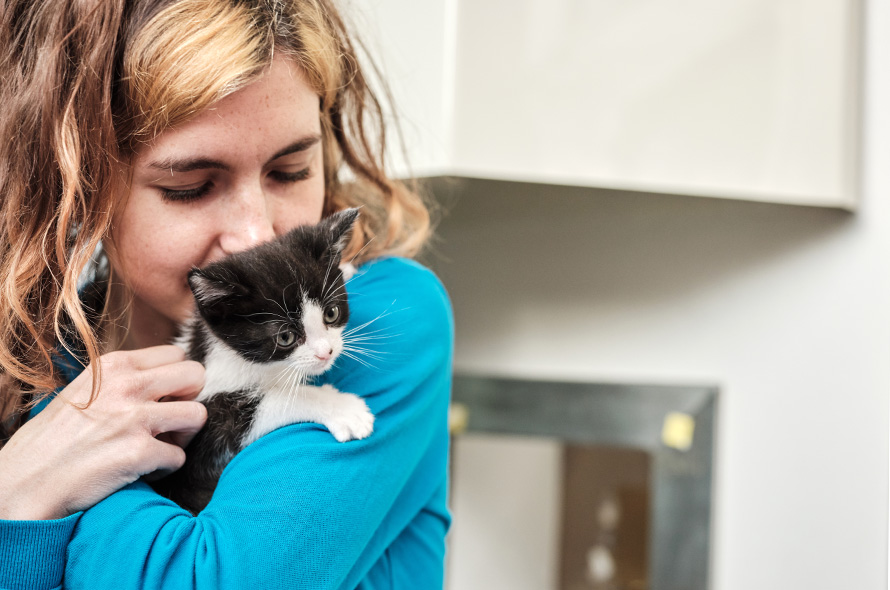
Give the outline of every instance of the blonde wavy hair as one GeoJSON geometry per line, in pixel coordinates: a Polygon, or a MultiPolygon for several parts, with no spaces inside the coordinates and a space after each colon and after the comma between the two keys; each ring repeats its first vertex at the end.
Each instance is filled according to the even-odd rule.
{"type": "MultiPolygon", "coordinates": [[[[357,48],[332,0],[93,0],[57,1],[7,0],[0,8],[0,138],[0,272],[2,276],[0,315],[0,443],[19,426],[24,409],[62,382],[54,361],[59,343],[74,343],[85,362],[93,362],[109,347],[101,332],[109,320],[108,297],[104,309],[86,309],[78,294],[78,281],[108,236],[121,188],[126,185],[130,158],[145,144],[165,130],[188,121],[209,106],[261,76],[276,51],[297,61],[318,96],[323,137],[326,215],[346,207],[363,206],[362,215],[345,256],[361,261],[386,255],[414,256],[430,236],[430,214],[415,187],[387,177],[384,162],[386,147],[383,110],[359,64],[357,48]],[[348,167],[354,180],[341,182],[340,171],[348,167]]],[[[93,399],[101,376],[93,375],[93,399]]]]}

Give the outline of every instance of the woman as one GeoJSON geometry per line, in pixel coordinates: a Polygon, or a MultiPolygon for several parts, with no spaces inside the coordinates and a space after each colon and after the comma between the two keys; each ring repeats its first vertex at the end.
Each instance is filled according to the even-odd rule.
{"type": "Polygon", "coordinates": [[[431,273],[409,260],[429,235],[429,216],[419,197],[384,174],[380,108],[367,85],[340,17],[327,0],[82,0],[78,2],[14,0],[2,7],[0,194],[2,198],[0,340],[2,423],[8,439],[0,458],[0,588],[110,588],[352,588],[441,587],[445,532],[449,523],[445,495],[452,325],[447,295],[431,273]],[[154,492],[140,477],[172,471],[184,462],[183,448],[203,423],[206,412],[194,399],[204,383],[203,369],[167,343],[193,307],[186,272],[349,206],[364,207],[345,256],[360,264],[349,286],[351,326],[363,326],[377,360],[345,359],[322,378],[340,390],[361,394],[375,415],[375,431],[368,439],[341,444],[316,424],[298,424],[276,430],[247,447],[229,464],[208,507],[195,518],[154,492]],[[85,305],[78,296],[78,281],[99,251],[98,270],[84,292],[100,295],[85,305]],[[341,185],[340,171],[347,168],[355,181],[341,185]],[[58,395],[29,412],[53,388],[58,395]]]}

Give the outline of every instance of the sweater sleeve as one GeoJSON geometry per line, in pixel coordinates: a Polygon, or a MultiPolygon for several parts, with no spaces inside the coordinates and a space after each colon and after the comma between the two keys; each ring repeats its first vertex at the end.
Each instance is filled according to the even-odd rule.
{"type": "MultiPolygon", "coordinates": [[[[76,524],[82,513],[78,512],[65,518],[53,520],[25,521],[0,519],[0,590],[43,590],[61,588],[64,570],[66,550],[76,524]]],[[[57,367],[61,369],[69,381],[77,374],[77,370],[70,359],[57,358],[57,367]]],[[[51,395],[35,406],[30,412],[32,416],[42,410],[51,400],[51,395]]]]}
{"type": "Polygon", "coordinates": [[[61,588],[66,548],[81,512],[63,519],[42,521],[16,521],[0,520],[0,590],[43,590],[61,588]]]}
{"type": "Polygon", "coordinates": [[[450,523],[445,501],[448,444],[447,413],[450,392],[453,325],[448,297],[435,275],[415,263],[401,259],[386,259],[364,266],[349,285],[351,336],[346,358],[322,378],[340,390],[362,395],[375,415],[375,432],[365,440],[339,443],[319,424],[295,424],[273,431],[239,453],[226,468],[209,506],[195,518],[139,481],[110,496],[81,515],[68,548],[65,588],[112,588],[407,588],[398,581],[411,577],[411,588],[441,588],[445,533],[450,523]]]}

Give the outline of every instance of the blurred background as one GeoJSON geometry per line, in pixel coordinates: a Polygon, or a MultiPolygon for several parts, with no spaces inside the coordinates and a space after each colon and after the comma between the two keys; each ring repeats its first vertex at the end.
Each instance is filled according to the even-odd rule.
{"type": "Polygon", "coordinates": [[[405,151],[393,151],[396,173],[420,175],[444,212],[436,243],[426,260],[451,292],[456,318],[456,401],[452,502],[455,520],[449,541],[448,590],[676,588],[731,590],[831,589],[882,590],[887,587],[890,353],[890,2],[877,0],[437,0],[354,0],[345,6],[392,89],[403,127],[405,151]],[[696,472],[694,516],[676,513],[664,500],[663,465],[696,472]],[[694,469],[667,460],[706,443],[694,469]],[[603,433],[619,421],[642,434],[603,433]],[[672,391],[711,400],[688,407],[672,391]],[[517,398],[522,383],[535,383],[540,393],[517,398]],[[642,385],[648,401],[627,405],[642,385]],[[589,433],[572,431],[589,416],[589,433]],[[598,406],[607,394],[612,414],[598,406]]]}

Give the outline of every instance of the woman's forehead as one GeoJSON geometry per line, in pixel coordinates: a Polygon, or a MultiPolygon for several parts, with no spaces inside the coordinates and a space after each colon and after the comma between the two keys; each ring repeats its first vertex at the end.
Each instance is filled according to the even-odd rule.
{"type": "Polygon", "coordinates": [[[137,152],[134,162],[138,167],[165,168],[195,166],[195,159],[207,160],[214,167],[225,167],[230,157],[268,160],[309,149],[321,141],[321,127],[318,98],[296,65],[287,58],[276,58],[268,70],[254,82],[224,98],[186,122],[161,133],[149,144],[137,152]]]}

